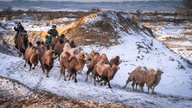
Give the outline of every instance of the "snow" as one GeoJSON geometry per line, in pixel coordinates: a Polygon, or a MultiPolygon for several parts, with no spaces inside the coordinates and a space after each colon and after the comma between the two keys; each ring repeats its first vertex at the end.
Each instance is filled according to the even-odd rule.
{"type": "MultiPolygon", "coordinates": [[[[54,23],[52,22],[48,23],[48,22],[39,21],[39,23],[36,23],[34,24],[35,21],[33,19],[29,18],[27,18],[27,16],[23,18],[25,20],[18,19],[3,21],[5,20],[0,21],[1,25],[2,23],[2,28],[0,25],[0,31],[9,30],[14,30],[13,27],[16,26],[16,22],[21,22],[23,26],[26,29],[24,30],[31,31],[48,31],[54,23]]],[[[57,24],[57,28],[64,27],[66,25],[65,22],[72,22],[76,20],[75,18],[71,18],[63,17],[65,18],[55,19],[59,22],[63,21],[63,23],[61,24],[57,24]]]]}
{"type": "MultiPolygon", "coordinates": [[[[49,78],[45,77],[43,73],[39,63],[35,69],[29,72],[29,66],[23,68],[24,60],[20,57],[15,57],[4,54],[0,52],[0,76],[1,76],[17,80],[23,84],[33,89],[43,90],[51,92],[60,96],[64,96],[70,98],[84,100],[90,100],[107,102],[120,103],[127,104],[135,106],[150,107],[156,107],[163,108],[161,107],[179,108],[183,107],[188,108],[192,107],[192,79],[191,67],[187,64],[186,60],[182,59],[178,54],[174,53],[169,49],[159,42],[152,37],[142,32],[138,33],[131,29],[129,29],[129,33],[120,30],[121,25],[117,23],[114,28],[118,31],[118,35],[122,37],[118,40],[122,43],[121,44],[109,47],[93,46],[81,46],[86,52],[90,52],[93,49],[98,51],[101,53],[106,53],[109,59],[110,59],[118,54],[123,62],[119,66],[120,68],[115,76],[111,82],[112,89],[110,89],[106,86],[102,86],[98,84],[94,87],[93,80],[88,79],[88,82],[85,81],[86,75],[87,67],[85,66],[82,72],[77,75],[77,79],[78,83],[74,83],[74,80],[68,81],[64,81],[63,77],[60,77],[59,61],[56,59],[53,67],[49,74],[49,78]],[[151,68],[156,69],[160,69],[164,72],[162,76],[159,84],[155,89],[156,95],[147,94],[147,86],[144,87],[144,93],[140,93],[139,90],[135,91],[131,91],[131,84],[128,84],[127,89],[122,89],[128,77],[128,73],[135,69],[138,65],[145,66],[149,69],[151,68]]],[[[102,19],[101,17],[88,18],[85,24],[89,24],[102,19]]],[[[6,88],[9,90],[12,88],[6,86],[11,86],[4,81],[0,81],[1,87],[6,88]]],[[[19,91],[20,94],[24,95],[28,93],[28,89],[21,88],[19,91]]],[[[113,20],[118,22],[117,17],[113,17],[108,14],[113,20]]],[[[82,26],[86,28],[86,25],[82,26]]]]}
{"type": "Polygon", "coordinates": [[[26,87],[16,82],[12,82],[5,78],[0,78],[0,82],[1,88],[0,87],[1,91],[1,95],[2,94],[7,97],[9,96],[9,98],[13,98],[11,99],[16,98],[17,98],[25,96],[30,95],[31,91],[26,87]]]}
{"type": "Polygon", "coordinates": [[[180,47],[176,48],[171,48],[172,50],[178,54],[179,54],[185,58],[189,60],[192,60],[192,54],[191,50],[187,50],[188,47],[192,47],[192,43],[190,41],[192,40],[191,35],[187,35],[184,33],[190,33],[191,31],[190,29],[186,29],[187,27],[191,27],[191,23],[189,22],[184,22],[177,25],[176,25],[173,23],[165,22],[165,23],[153,25],[155,26],[155,30],[153,30],[154,35],[155,35],[158,40],[163,41],[164,44],[175,45],[181,46],[181,49],[180,47]],[[167,40],[167,38],[169,39],[171,40],[167,40]],[[178,40],[174,40],[174,38],[176,39],[178,40]]]}
{"type": "Polygon", "coordinates": [[[192,43],[189,41],[184,42],[180,41],[176,42],[163,42],[165,43],[173,45],[177,45],[186,46],[192,46],[192,43]]]}

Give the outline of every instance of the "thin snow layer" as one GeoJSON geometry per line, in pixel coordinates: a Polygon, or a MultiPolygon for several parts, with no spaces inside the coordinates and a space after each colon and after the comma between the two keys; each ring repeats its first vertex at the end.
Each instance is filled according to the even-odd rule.
{"type": "Polygon", "coordinates": [[[54,66],[50,72],[50,77],[46,78],[41,69],[39,64],[34,70],[30,71],[28,65],[25,69],[23,66],[25,61],[22,58],[9,56],[4,54],[0,53],[0,76],[9,77],[7,78],[15,79],[21,82],[29,87],[34,89],[38,89],[48,91],[58,95],[67,97],[75,99],[86,100],[102,101],[107,102],[114,102],[127,104],[136,106],[151,107],[167,107],[167,106],[176,108],[185,107],[192,107],[192,101],[191,103],[192,93],[192,77],[191,68],[189,68],[187,63],[179,56],[168,49],[160,43],[151,37],[145,35],[145,34],[140,33],[125,34],[124,31],[121,40],[122,44],[118,45],[109,47],[108,48],[96,46],[82,46],[86,52],[90,52],[93,48],[101,53],[106,53],[109,59],[110,59],[118,54],[123,61],[119,66],[120,68],[114,78],[111,82],[112,89],[110,89],[106,86],[102,86],[98,84],[94,87],[93,81],[89,78],[88,82],[85,81],[86,75],[87,67],[85,66],[82,72],[77,75],[78,84],[73,81],[64,81],[63,77],[60,77],[59,61],[55,59],[54,66]],[[156,95],[147,94],[147,86],[144,87],[144,93],[139,93],[139,90],[135,91],[135,92],[131,90],[131,84],[128,84],[127,89],[122,89],[128,77],[128,72],[130,72],[139,65],[144,66],[148,68],[160,69],[164,72],[161,80],[159,84],[155,89],[156,95]]]}
{"type": "Polygon", "coordinates": [[[1,84],[0,88],[0,91],[1,95],[2,95],[8,98],[13,98],[11,99],[16,98],[18,98],[23,97],[29,95],[31,94],[29,93],[32,93],[29,89],[21,84],[17,83],[18,82],[13,82],[8,79],[4,78],[0,78],[0,86],[1,84]]]}
{"type": "Polygon", "coordinates": [[[178,25],[174,25],[174,23],[172,23],[166,22],[168,23],[164,23],[163,26],[156,26],[156,30],[153,31],[155,32],[153,32],[157,38],[157,39],[162,41],[163,39],[165,42],[163,43],[173,45],[178,45],[183,47],[179,48],[171,48],[172,50],[178,54],[179,54],[185,58],[189,60],[192,60],[192,52],[190,50],[186,50],[187,48],[187,47],[191,47],[192,45],[192,43],[189,41],[192,40],[192,37],[189,35],[184,34],[186,33],[192,31],[184,28],[192,26],[190,22],[185,22],[178,25]],[[171,41],[166,41],[168,39],[166,38],[171,39],[173,40],[171,41]],[[174,39],[174,38],[176,38],[175,42],[174,39]],[[188,40],[183,40],[183,39],[187,39],[188,40]],[[180,40],[178,39],[181,38],[180,40]],[[185,47],[186,46],[186,49],[185,47]]]}
{"type": "Polygon", "coordinates": [[[96,14],[97,15],[88,16],[85,20],[84,25],[83,23],[82,27],[88,30],[94,31],[93,30],[96,32],[99,31],[97,32],[101,31],[96,27],[95,28],[95,23],[100,21],[103,22],[101,21],[106,21],[106,22],[111,24],[113,28],[114,29],[116,30],[114,31],[118,33],[123,31],[119,29],[125,28],[119,23],[120,21],[120,20],[116,13],[111,11],[102,11],[96,14]]]}
{"type": "MultiPolygon", "coordinates": [[[[25,30],[30,31],[48,31],[54,23],[53,22],[47,23],[49,22],[42,22],[44,21],[34,24],[34,20],[30,18],[26,17],[26,18],[24,17],[23,19],[25,20],[18,19],[3,21],[5,20],[0,20],[0,21],[2,25],[1,27],[0,25],[0,31],[10,30],[10,29],[14,30],[13,27],[16,26],[16,22],[21,22],[25,29],[25,30]]],[[[56,19],[59,21],[67,22],[71,22],[77,20],[74,18],[62,18],[60,19],[56,19]]],[[[63,27],[67,24],[62,23],[64,24],[57,24],[57,28],[63,27]]]]}
{"type": "Polygon", "coordinates": [[[187,46],[192,46],[192,42],[188,41],[184,42],[180,41],[175,41],[177,42],[163,42],[166,44],[176,45],[187,46]]]}

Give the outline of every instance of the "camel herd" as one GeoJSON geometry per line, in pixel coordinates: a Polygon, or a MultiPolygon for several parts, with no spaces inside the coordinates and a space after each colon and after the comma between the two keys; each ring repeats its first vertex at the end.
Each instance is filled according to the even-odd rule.
{"type": "MultiPolygon", "coordinates": [[[[76,46],[74,40],[70,41],[66,39],[64,35],[59,36],[51,45],[51,48],[46,46],[43,41],[37,41],[35,45],[28,41],[26,34],[25,34],[21,32],[17,37],[15,44],[16,47],[23,55],[25,62],[24,68],[25,67],[27,62],[30,68],[29,70],[34,69],[36,65],[40,62],[43,73],[45,73],[47,78],[48,76],[49,78],[49,73],[52,68],[54,64],[55,58],[57,57],[59,58],[60,66],[60,75],[61,79],[63,77],[65,81],[71,79],[71,76],[74,80],[74,82],[77,82],[77,73],[82,71],[82,70],[86,64],[87,70],[87,74],[85,80],[86,81],[88,81],[89,74],[91,73],[94,80],[94,86],[98,83],[106,85],[107,83],[109,88],[112,88],[110,84],[110,79],[111,81],[120,68],[119,65],[122,62],[119,56],[115,56],[109,60],[106,54],[105,53],[101,54],[100,53],[93,50],[89,53],[85,52],[81,47],[76,46]]],[[[160,69],[156,70],[152,69],[148,69],[145,67],[138,66],[130,73],[128,78],[124,87],[125,89],[129,82],[132,82],[132,89],[135,90],[134,88],[135,84],[137,89],[138,84],[141,92],[143,92],[143,88],[145,84],[146,84],[148,88],[148,93],[151,88],[153,94],[154,93],[154,89],[158,84],[160,82],[162,73],[163,73],[160,69]]]]}

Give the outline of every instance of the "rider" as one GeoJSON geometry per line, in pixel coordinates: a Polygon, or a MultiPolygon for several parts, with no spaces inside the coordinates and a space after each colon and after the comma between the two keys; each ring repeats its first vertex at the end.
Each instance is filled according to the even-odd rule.
{"type": "Polygon", "coordinates": [[[48,33],[45,43],[46,41],[47,46],[48,45],[53,41],[54,41],[54,38],[55,40],[58,35],[58,31],[56,29],[56,25],[52,25],[52,27],[48,32],[48,33]]]}
{"type": "Polygon", "coordinates": [[[19,32],[23,32],[24,30],[24,28],[20,22],[19,22],[15,28],[14,26],[14,30],[17,31],[16,35],[15,35],[14,39],[16,42],[17,35],[18,37],[19,32]]]}

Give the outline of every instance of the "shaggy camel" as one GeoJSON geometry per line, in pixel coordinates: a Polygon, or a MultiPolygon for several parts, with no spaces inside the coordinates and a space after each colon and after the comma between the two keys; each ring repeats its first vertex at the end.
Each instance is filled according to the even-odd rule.
{"type": "Polygon", "coordinates": [[[42,42],[38,41],[37,43],[36,41],[38,52],[39,50],[39,58],[43,72],[44,73],[45,73],[47,77],[49,77],[49,73],[53,66],[54,62],[54,57],[55,51],[53,50],[47,50],[47,48],[45,44],[43,43],[45,42],[42,42]]]}
{"type": "Polygon", "coordinates": [[[29,42],[29,44],[25,52],[24,58],[25,62],[24,67],[26,67],[26,63],[28,63],[30,67],[30,68],[29,72],[30,70],[31,72],[31,68],[33,64],[34,66],[32,69],[35,69],[35,67],[38,63],[38,53],[36,52],[38,52],[37,48],[33,46],[31,42],[29,42]]]}
{"type": "Polygon", "coordinates": [[[49,73],[53,66],[54,62],[54,54],[55,54],[54,50],[48,50],[44,52],[41,58],[41,66],[43,71],[46,75],[46,77],[49,77],[49,73]]]}
{"type": "Polygon", "coordinates": [[[42,56],[47,50],[47,48],[44,42],[37,41],[36,43],[38,51],[39,60],[41,64],[42,64],[41,60],[42,56]]]}
{"type": "Polygon", "coordinates": [[[118,66],[114,65],[112,67],[108,64],[107,63],[106,65],[104,60],[100,60],[95,66],[93,70],[94,84],[95,86],[96,84],[96,77],[100,76],[99,77],[101,78],[101,82],[103,80],[107,82],[110,89],[111,88],[112,88],[110,84],[110,80],[112,80],[119,68],[118,66]]]}
{"type": "Polygon", "coordinates": [[[80,52],[77,56],[73,55],[68,52],[62,52],[60,56],[60,69],[61,73],[60,77],[63,73],[64,79],[65,81],[66,79],[65,74],[65,70],[66,68],[69,74],[68,75],[70,81],[71,76],[74,75],[75,80],[73,81],[77,82],[76,76],[77,72],[78,71],[82,70],[84,66],[86,61],[85,56],[83,52],[80,52]]]}
{"type": "Polygon", "coordinates": [[[154,93],[154,90],[155,88],[159,83],[161,79],[161,75],[165,72],[162,72],[159,68],[156,72],[154,69],[150,69],[148,74],[147,77],[147,84],[146,82],[148,89],[148,94],[150,89],[152,90],[152,93],[154,93]]]}
{"type": "Polygon", "coordinates": [[[94,67],[101,59],[101,57],[99,53],[95,53],[92,59],[88,65],[87,63],[87,69],[88,67],[87,74],[85,81],[88,81],[88,76],[90,73],[91,72],[92,72],[94,67]]]}
{"type": "Polygon", "coordinates": [[[19,56],[22,56],[23,53],[23,58],[25,53],[25,52],[28,46],[28,38],[26,30],[25,32],[19,32],[15,42],[15,46],[19,51],[19,56]]]}
{"type": "Polygon", "coordinates": [[[54,48],[55,54],[56,55],[59,57],[63,50],[64,44],[64,40],[61,38],[60,37],[54,48]]]}
{"type": "Polygon", "coordinates": [[[64,34],[61,35],[61,36],[57,38],[57,41],[55,47],[54,46],[55,55],[59,57],[62,52],[63,52],[63,48],[65,44],[67,41],[67,39],[66,39],[64,34]]]}
{"type": "Polygon", "coordinates": [[[93,58],[90,62],[91,63],[87,64],[87,68],[88,68],[87,72],[87,76],[85,80],[86,81],[88,81],[88,75],[93,71],[94,67],[100,60],[104,60],[104,63],[107,64],[108,63],[109,65],[109,61],[105,53],[104,53],[100,55],[99,53],[95,52],[93,58]]]}
{"type": "Polygon", "coordinates": [[[132,81],[132,88],[134,91],[134,86],[136,83],[136,88],[138,84],[140,88],[141,93],[142,91],[143,93],[143,87],[146,82],[147,82],[147,79],[148,71],[146,67],[144,67],[139,66],[135,68],[130,74],[128,78],[124,87],[125,89],[127,85],[127,84],[132,81]]]}

